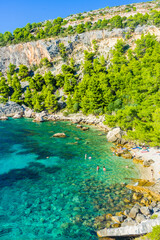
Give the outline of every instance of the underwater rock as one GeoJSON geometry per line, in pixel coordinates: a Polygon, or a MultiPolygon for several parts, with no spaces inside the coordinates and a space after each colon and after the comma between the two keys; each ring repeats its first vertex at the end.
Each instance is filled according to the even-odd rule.
{"type": "Polygon", "coordinates": [[[133,201],[134,200],[138,201],[139,200],[142,198],[142,194],[140,193],[136,193],[136,191],[133,195],[132,199],[133,197],[133,201]]]}
{"type": "Polygon", "coordinates": [[[57,133],[52,136],[52,137],[65,138],[67,137],[65,133],[57,133]]]}
{"type": "Polygon", "coordinates": [[[82,125],[77,125],[76,127],[81,129],[82,127],[82,125]]]}
{"type": "Polygon", "coordinates": [[[83,132],[84,131],[89,130],[89,127],[82,127],[83,132]]]}
{"type": "Polygon", "coordinates": [[[66,143],[69,145],[78,145],[78,142],[74,142],[72,143],[66,143]]]}
{"type": "Polygon", "coordinates": [[[73,138],[76,140],[80,140],[81,139],[77,137],[73,138]]]}

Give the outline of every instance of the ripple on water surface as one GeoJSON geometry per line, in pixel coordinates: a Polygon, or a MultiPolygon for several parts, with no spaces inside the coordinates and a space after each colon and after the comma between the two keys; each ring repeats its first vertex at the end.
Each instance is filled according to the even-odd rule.
{"type": "Polygon", "coordinates": [[[34,123],[30,120],[24,119],[11,120],[4,122],[0,122],[0,224],[0,238],[17,240],[28,239],[54,239],[63,240],[67,239],[84,240],[97,239],[95,229],[103,226],[96,222],[95,218],[106,213],[114,213],[124,208],[123,197],[130,194],[121,183],[126,182],[128,177],[137,177],[138,173],[131,160],[125,160],[113,156],[109,149],[111,145],[107,143],[105,135],[98,135],[99,131],[92,127],[89,131],[85,132],[66,122],[56,122],[34,123]],[[52,138],[52,135],[58,132],[65,132],[68,138],[52,138]],[[100,167],[99,172],[96,172],[97,163],[100,167]],[[101,169],[106,166],[106,173],[101,169]],[[84,158],[87,153],[87,159],[84,158]],[[125,168],[127,164],[129,168],[125,168]]]}

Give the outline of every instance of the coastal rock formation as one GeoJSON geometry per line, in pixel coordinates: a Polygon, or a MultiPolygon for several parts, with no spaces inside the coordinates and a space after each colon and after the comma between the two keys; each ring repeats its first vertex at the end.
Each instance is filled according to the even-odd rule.
{"type": "Polygon", "coordinates": [[[97,232],[98,236],[101,237],[134,237],[146,234],[152,231],[152,228],[157,225],[160,225],[160,217],[156,218],[158,219],[150,219],[146,220],[135,226],[128,226],[117,228],[110,228],[108,229],[106,228],[97,232]]]}
{"type": "Polygon", "coordinates": [[[8,120],[8,117],[4,116],[0,116],[0,120],[8,120]]]}
{"type": "Polygon", "coordinates": [[[63,114],[59,112],[60,113],[49,115],[47,116],[47,120],[54,121],[70,121],[74,124],[78,124],[80,129],[83,126],[80,124],[94,125],[107,132],[111,129],[106,125],[103,123],[105,119],[105,117],[104,116],[100,116],[97,118],[96,116],[92,115],[86,116],[81,113],[71,114],[67,115],[69,116],[64,116],[63,114]]]}
{"type": "Polygon", "coordinates": [[[24,117],[29,118],[33,117],[33,110],[28,108],[26,109],[25,109],[24,113],[24,117]]]}
{"type": "Polygon", "coordinates": [[[20,113],[16,113],[13,117],[14,119],[18,119],[22,117],[22,114],[20,113]]]}
{"type": "Polygon", "coordinates": [[[33,122],[44,122],[44,120],[42,116],[37,115],[35,119],[34,118],[33,122]]]}
{"type": "Polygon", "coordinates": [[[52,136],[54,137],[63,138],[67,137],[65,133],[57,133],[52,136]]]}
{"type": "Polygon", "coordinates": [[[118,127],[116,128],[114,128],[108,132],[107,136],[107,140],[110,142],[114,142],[121,143],[122,137],[124,134],[124,132],[118,127]]]}
{"type": "Polygon", "coordinates": [[[8,101],[10,102],[8,102],[5,104],[0,104],[0,117],[7,116],[7,117],[11,117],[15,116],[15,114],[23,115],[24,111],[24,108],[18,104],[14,102],[8,101]]]}

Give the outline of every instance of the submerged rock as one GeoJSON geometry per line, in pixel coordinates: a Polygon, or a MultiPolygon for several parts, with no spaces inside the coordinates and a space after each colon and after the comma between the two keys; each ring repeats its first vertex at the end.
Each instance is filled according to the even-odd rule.
{"type": "Polygon", "coordinates": [[[84,131],[89,130],[89,127],[82,127],[83,132],[84,131]]]}
{"type": "Polygon", "coordinates": [[[76,127],[78,128],[82,128],[82,125],[77,125],[76,127]]]}

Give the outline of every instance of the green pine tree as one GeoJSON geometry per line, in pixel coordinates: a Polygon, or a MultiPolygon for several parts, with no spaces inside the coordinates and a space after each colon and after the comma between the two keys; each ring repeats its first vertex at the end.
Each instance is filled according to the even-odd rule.
{"type": "Polygon", "coordinates": [[[53,113],[54,112],[58,109],[58,105],[55,95],[50,92],[52,91],[48,91],[44,104],[46,109],[47,109],[49,113],[53,113]]]}
{"type": "Polygon", "coordinates": [[[0,82],[0,102],[4,103],[7,102],[9,95],[9,88],[4,77],[1,77],[0,82]]]}

